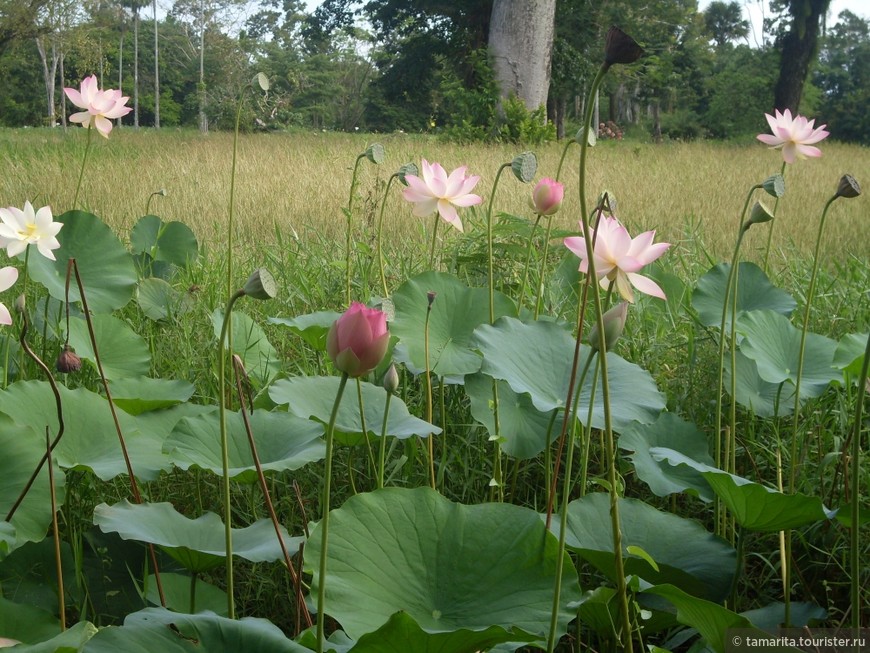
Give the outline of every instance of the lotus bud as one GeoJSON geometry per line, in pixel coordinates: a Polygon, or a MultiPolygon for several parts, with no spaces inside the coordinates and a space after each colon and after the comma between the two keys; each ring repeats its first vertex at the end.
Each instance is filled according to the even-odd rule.
{"type": "MultiPolygon", "coordinates": [[[[604,329],[604,339],[606,351],[611,351],[623,332],[627,316],[628,306],[628,302],[623,301],[618,304],[604,313],[603,317],[604,329]]],[[[597,322],[591,329],[589,339],[590,347],[595,352],[599,352],[601,340],[599,334],[597,322]]]]}
{"type": "Polygon", "coordinates": [[[19,313],[25,313],[26,303],[25,295],[23,293],[17,297],[14,303],[14,309],[19,313]]]}
{"type": "Polygon", "coordinates": [[[243,294],[253,299],[264,300],[271,299],[277,296],[277,284],[274,278],[268,270],[264,268],[258,268],[250,275],[243,288],[243,294]]]}
{"type": "Polygon", "coordinates": [[[390,336],[387,328],[386,314],[379,310],[368,308],[359,302],[353,302],[350,308],[334,322],[327,336],[326,349],[330,358],[338,370],[352,377],[358,377],[366,375],[380,363],[386,353],[390,336]]]}
{"type": "Polygon", "coordinates": [[[555,214],[559,209],[564,198],[564,185],[558,182],[548,178],[544,178],[538,183],[533,191],[530,201],[530,206],[536,214],[549,216],[555,214]]]}
{"type": "Polygon", "coordinates": [[[614,64],[629,64],[638,60],[644,53],[643,49],[632,37],[628,35],[616,26],[612,26],[607,34],[605,44],[605,63],[608,67],[614,64]]]}
{"type": "Polygon", "coordinates": [[[65,373],[77,372],[81,369],[82,363],[81,359],[75,353],[68,343],[66,343],[56,362],[56,368],[58,372],[65,373]]]}
{"type": "Polygon", "coordinates": [[[432,305],[437,295],[438,294],[434,291],[428,291],[427,294],[428,307],[431,308],[432,305]]]}
{"type": "Polygon", "coordinates": [[[755,224],[765,223],[774,219],[773,215],[767,207],[761,201],[756,201],[751,210],[750,216],[744,226],[744,230],[755,224]]]}
{"type": "Polygon", "coordinates": [[[391,363],[383,379],[383,386],[389,393],[393,394],[398,390],[399,384],[399,378],[397,370],[394,363],[391,363]]]}
{"type": "Polygon", "coordinates": [[[533,179],[537,169],[537,160],[536,156],[533,152],[527,151],[516,156],[511,163],[511,169],[517,179],[523,183],[530,183],[533,179]]]}
{"type": "Polygon", "coordinates": [[[855,178],[848,174],[846,174],[841,177],[837,190],[836,197],[851,198],[857,197],[861,194],[861,190],[860,186],[855,178]]]}
{"type": "Polygon", "coordinates": [[[367,148],[365,152],[366,158],[371,162],[378,165],[383,163],[385,159],[385,148],[380,143],[374,143],[367,148]]]}

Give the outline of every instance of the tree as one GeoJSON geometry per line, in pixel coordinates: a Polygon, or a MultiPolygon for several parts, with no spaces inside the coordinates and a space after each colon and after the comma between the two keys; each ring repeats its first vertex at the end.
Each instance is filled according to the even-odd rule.
{"type": "Polygon", "coordinates": [[[139,43],[139,11],[147,4],[147,0],[122,0],[122,5],[131,10],[133,15],[134,37],[134,81],[133,92],[134,126],[139,128],[139,51],[138,47],[139,43]]]}
{"type": "Polygon", "coordinates": [[[731,42],[741,38],[746,38],[749,33],[749,23],[742,16],[742,6],[735,0],[724,2],[720,0],[714,0],[704,12],[704,22],[706,30],[716,44],[720,48],[731,42]]]}
{"type": "Polygon", "coordinates": [[[823,20],[832,0],[785,0],[787,12],[790,17],[790,23],[787,31],[778,41],[781,58],[779,76],[774,89],[774,107],[779,110],[790,109],[793,113],[798,111],[803,91],[803,87],[808,75],[810,65],[816,56],[818,49],[818,42],[823,20]]]}
{"type": "Polygon", "coordinates": [[[48,2],[48,0],[0,0],[0,56],[16,40],[35,37],[37,33],[37,17],[42,9],[48,2]]]}
{"type": "Polygon", "coordinates": [[[523,101],[527,109],[534,110],[546,103],[550,82],[555,22],[556,0],[494,0],[492,10],[489,33],[489,49],[491,54],[493,69],[502,97],[516,96],[523,101]]]}
{"type": "Polygon", "coordinates": [[[160,129],[160,94],[159,71],[158,29],[157,10],[157,0],[153,0],[154,40],[154,127],[160,129]]]}

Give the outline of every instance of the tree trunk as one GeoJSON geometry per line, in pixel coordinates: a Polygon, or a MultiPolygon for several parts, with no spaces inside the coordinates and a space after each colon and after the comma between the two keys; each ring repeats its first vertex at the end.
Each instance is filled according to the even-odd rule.
{"type": "Polygon", "coordinates": [[[204,45],[205,23],[205,15],[204,0],[201,0],[200,7],[200,42],[199,75],[198,91],[199,97],[199,115],[200,131],[204,133],[208,132],[208,123],[205,111],[205,92],[204,69],[204,45]]]}
{"type": "MultiPolygon", "coordinates": [[[[123,54],[124,38],[125,34],[123,29],[120,36],[119,50],[118,73],[118,88],[123,91],[123,54]]],[[[120,128],[122,125],[121,118],[117,118],[117,126],[120,128]]]]}
{"type": "Polygon", "coordinates": [[[792,17],[790,29],[782,39],[779,77],[774,90],[774,108],[781,110],[790,109],[793,113],[797,113],[802,95],[803,87],[808,74],[810,65],[817,54],[819,33],[831,0],[791,0],[788,7],[792,17]]]}
{"type": "Polygon", "coordinates": [[[514,95],[523,101],[528,110],[534,110],[546,103],[550,82],[552,51],[555,21],[555,0],[494,0],[491,17],[489,36],[489,49],[492,56],[494,74],[503,98],[514,95]]]}
{"type": "Polygon", "coordinates": [[[52,40],[51,49],[51,62],[50,66],[43,36],[38,36],[35,40],[42,65],[46,95],[47,105],[47,113],[48,123],[50,127],[54,127],[56,119],[55,102],[55,81],[58,62],[58,58],[55,46],[52,40]]]}
{"type": "Polygon", "coordinates": [[[652,102],[653,133],[653,138],[655,143],[659,144],[662,142],[662,138],[660,114],[660,100],[656,98],[652,102]]]}
{"type": "Polygon", "coordinates": [[[160,88],[159,84],[158,45],[158,34],[157,9],[157,0],[153,0],[154,37],[154,127],[160,129],[160,88]]]}
{"type": "Polygon", "coordinates": [[[138,85],[139,81],[138,60],[138,43],[139,11],[138,6],[134,6],[134,82],[133,95],[134,117],[134,127],[139,128],[139,102],[138,85]]]}
{"type": "Polygon", "coordinates": [[[66,106],[66,95],[63,91],[65,80],[64,60],[65,56],[63,49],[63,45],[61,44],[59,60],[59,66],[60,78],[59,82],[60,100],[60,107],[61,123],[65,131],[67,127],[66,106]]]}

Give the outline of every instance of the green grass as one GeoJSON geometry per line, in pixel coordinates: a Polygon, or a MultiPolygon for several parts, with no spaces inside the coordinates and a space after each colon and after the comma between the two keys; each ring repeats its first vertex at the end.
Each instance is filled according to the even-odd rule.
{"type": "MultiPolygon", "coordinates": [[[[483,178],[476,191],[487,201],[498,165],[511,159],[521,148],[491,145],[458,146],[423,137],[322,134],[260,134],[241,137],[237,180],[237,283],[262,264],[274,273],[282,289],[278,300],[242,303],[238,307],[255,318],[278,350],[286,376],[332,373],[329,363],[284,328],[266,323],[269,316],[287,317],[344,306],[344,216],[353,160],[374,140],[385,144],[388,162],[380,168],[363,161],[357,202],[354,296],[362,301],[380,294],[373,240],[378,204],[386,178],[402,164],[425,157],[450,169],[462,164],[483,178]]],[[[668,398],[668,408],[712,433],[716,359],[716,334],[697,326],[689,306],[690,289],[710,265],[729,256],[747,189],[780,169],[781,157],[757,143],[731,144],[704,143],[657,145],[605,141],[589,153],[590,197],[607,188],[618,200],[618,214],[632,233],[657,228],[659,240],[675,243],[661,265],[687,285],[684,293],[666,304],[644,298],[632,312],[618,352],[649,371],[668,398]]],[[[151,345],[154,376],[191,380],[197,388],[196,402],[214,403],[218,393],[211,312],[224,303],[225,248],[232,137],[227,134],[114,130],[108,142],[95,137],[82,192],[82,205],[116,228],[123,238],[144,211],[149,194],[164,187],[169,195],[152,199],[151,211],[165,220],[181,220],[193,228],[203,247],[203,259],[173,282],[192,299],[190,311],[166,323],[151,322],[131,303],[122,314],[151,345]]],[[[774,234],[773,281],[795,295],[801,315],[819,214],[843,172],[860,176],[870,168],[870,150],[829,142],[821,160],[802,161],[786,170],[787,193],[780,203],[774,234]]],[[[870,230],[866,198],[834,203],[823,245],[824,260],[810,329],[834,338],[866,329],[870,319],[866,290],[870,285],[870,230]]],[[[84,131],[0,130],[0,205],[50,204],[57,215],[70,208],[85,142],[84,131]]],[[[809,437],[801,489],[839,506],[844,483],[836,465],[855,400],[854,392],[832,391],[805,407],[803,420],[809,437]]],[[[447,417],[451,426],[443,494],[469,504],[487,499],[492,455],[484,429],[474,423],[461,387],[447,388],[444,417],[436,407],[435,423],[447,417]]],[[[848,604],[848,579],[844,569],[848,531],[835,524],[806,531],[795,545],[800,597],[826,606],[833,621],[843,618],[848,604]]],[[[418,220],[395,187],[387,203],[387,263],[391,290],[426,265],[430,224],[418,220]]],[[[268,617],[290,632],[295,616],[290,600],[276,602],[274,597],[292,595],[285,574],[275,565],[239,565],[237,585],[239,613],[268,617]]],[[[290,531],[298,534],[319,512],[320,467],[311,464],[294,474],[274,477],[272,487],[280,516],[290,531]]],[[[479,209],[463,211],[467,229],[462,237],[443,229],[442,265],[473,285],[485,285],[483,213],[479,209]]],[[[216,478],[174,472],[146,488],[151,500],[170,501],[189,515],[220,508],[216,478]]],[[[752,537],[742,610],[780,599],[778,543],[770,536],[752,537]]],[[[774,483],[773,422],[758,420],[740,411],[739,474],[770,484],[774,483]]],[[[336,463],[335,502],[375,486],[364,448],[340,448],[336,463]]],[[[539,459],[507,467],[509,501],[543,509],[546,465],[539,459]]],[[[512,225],[499,230],[497,270],[504,291],[516,293],[525,241],[512,225]]],[[[93,482],[70,488],[71,523],[89,524],[93,504],[126,496],[126,486],[93,482]]],[[[394,485],[425,486],[424,447],[407,443],[393,451],[394,485]]],[[[711,515],[683,497],[671,501],[654,498],[625,465],[626,494],[711,524],[711,515]]],[[[568,189],[565,205],[555,219],[556,229],[575,231],[577,222],[576,148],[571,149],[563,177],[568,189]]],[[[494,210],[528,218],[528,188],[509,176],[502,179],[494,210]]],[[[256,487],[233,487],[234,514],[239,526],[265,516],[256,487]]],[[[424,414],[420,383],[405,372],[400,393],[415,415],[424,414]]],[[[746,259],[759,261],[769,226],[750,229],[743,250],[746,259]]],[[[554,176],[562,145],[538,148],[539,176],[554,176]]],[[[572,295],[553,290],[547,303],[557,318],[574,319],[572,295]]],[[[550,271],[566,258],[565,249],[554,241],[550,271]]],[[[594,450],[590,477],[603,476],[603,458],[594,450]]],[[[86,376],[74,382],[92,386],[94,379],[86,376]]],[[[870,605],[870,590],[864,582],[865,605],[870,605]]]]}

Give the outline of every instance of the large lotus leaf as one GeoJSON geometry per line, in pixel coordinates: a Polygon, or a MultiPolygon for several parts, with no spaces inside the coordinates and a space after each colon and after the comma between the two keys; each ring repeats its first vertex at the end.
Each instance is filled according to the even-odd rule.
{"type": "MultiPolygon", "coordinates": [[[[453,275],[429,271],[406,281],[393,295],[396,313],[390,327],[391,333],[399,339],[394,355],[395,360],[405,363],[416,374],[426,369],[424,338],[428,302],[427,293],[436,292],[429,319],[429,359],[431,372],[440,377],[459,377],[477,372],[481,365],[481,359],[471,343],[472,335],[476,327],[490,322],[488,290],[481,288],[469,288],[453,275]]],[[[511,299],[497,292],[494,297],[495,318],[516,314],[516,308],[511,299]]]]}
{"type": "Polygon", "coordinates": [[[635,424],[628,427],[621,435],[618,441],[618,446],[625,450],[634,452],[628,457],[633,461],[638,478],[647,483],[654,494],[661,496],[687,491],[698,496],[705,501],[711,501],[713,496],[708,484],[696,470],[686,467],[674,467],[650,456],[650,447],[668,447],[694,459],[710,465],[715,463],[709,453],[706,436],[694,424],[687,422],[673,413],[662,413],[654,424],[635,424]]]}
{"type": "MultiPolygon", "coordinates": [[[[793,412],[794,387],[790,384],[772,383],[763,379],[759,374],[756,362],[738,350],[735,354],[737,371],[735,396],[738,404],[750,410],[759,417],[786,416],[793,412]]],[[[731,386],[731,377],[730,362],[725,366],[725,388],[730,394],[731,386]]]]}
{"type": "MultiPolygon", "coordinates": [[[[538,455],[559,433],[553,429],[553,411],[546,413],[536,410],[528,394],[516,394],[505,381],[496,381],[499,404],[499,433],[502,452],[517,459],[531,459],[538,455]]],[[[492,438],[494,434],[493,395],[493,378],[479,373],[465,377],[465,389],[470,401],[470,408],[473,417],[484,425],[492,438]]]]}
{"type": "MultiPolygon", "coordinates": [[[[0,585],[3,589],[3,596],[11,601],[36,607],[53,614],[58,612],[57,585],[57,574],[55,544],[52,537],[46,536],[41,541],[28,543],[20,547],[0,562],[0,585]]],[[[70,602],[77,601],[81,596],[77,586],[75,564],[72,548],[67,542],[61,542],[60,547],[61,562],[66,594],[70,602]]],[[[43,529],[44,536],[47,529],[43,529]]]]}
{"type": "MultiPolygon", "coordinates": [[[[736,568],[736,553],[732,547],[720,538],[706,531],[699,523],[667,512],[663,512],[639,500],[621,498],[619,502],[620,521],[626,574],[634,574],[653,584],[671,583],[696,596],[720,602],[728,593],[736,568]],[[643,556],[625,552],[634,546],[646,553],[659,566],[657,571],[643,556]]],[[[571,502],[568,507],[568,519],[566,545],[611,578],[615,577],[610,507],[610,496],[604,493],[593,493],[571,502]]]]}
{"type": "MultiPolygon", "coordinates": [[[[232,314],[232,346],[233,352],[241,357],[246,370],[247,374],[264,386],[268,384],[281,370],[281,362],[276,351],[273,346],[268,340],[263,330],[252,318],[238,310],[234,310],[232,314]]],[[[216,309],[212,315],[212,320],[216,337],[220,337],[225,312],[221,309],[216,309]]]]}
{"type": "MultiPolygon", "coordinates": [[[[287,404],[290,412],[305,419],[312,418],[328,424],[340,381],[339,377],[295,377],[276,381],[269,387],[269,396],[278,405],[287,404]]],[[[410,414],[405,404],[397,397],[392,397],[385,434],[403,439],[413,436],[425,437],[440,433],[441,429],[410,414]]],[[[382,427],[386,397],[386,389],[361,381],[366,429],[371,435],[380,436],[382,427]]],[[[350,381],[342,397],[335,423],[336,431],[346,434],[362,434],[358,396],[350,381]]]]}
{"type": "Polygon", "coordinates": [[[191,383],[182,380],[160,379],[142,377],[140,378],[128,378],[110,382],[109,387],[115,404],[130,415],[138,415],[145,412],[168,408],[187,401],[193,395],[195,388],[191,383]]]}
{"type": "MultiPolygon", "coordinates": [[[[324,429],[321,424],[286,413],[257,410],[248,416],[262,469],[274,471],[295,470],[310,462],[321,460],[325,454],[325,442],[321,439],[324,429]]],[[[164,445],[164,450],[176,466],[186,470],[193,466],[222,475],[222,457],[219,418],[217,412],[180,420],[164,445]]],[[[242,413],[227,413],[226,421],[230,477],[240,482],[252,483],[257,481],[256,469],[243,419],[242,413]]]]}
{"type": "Polygon", "coordinates": [[[852,376],[857,378],[860,372],[870,334],[866,333],[857,333],[855,334],[848,334],[841,339],[837,347],[834,358],[833,364],[837,369],[841,369],[852,376]]]}
{"type": "MultiPolygon", "coordinates": [[[[33,427],[16,423],[8,415],[0,414],[0,439],[3,443],[3,454],[0,458],[0,520],[4,520],[15,503],[46,450],[45,427],[37,430],[33,427]]],[[[52,518],[48,472],[46,463],[25,498],[14,514],[11,523],[0,521],[0,559],[13,550],[29,541],[38,542],[45,537],[52,518]]],[[[63,502],[65,476],[54,466],[54,479],[58,504],[63,502]]]]}
{"type": "MultiPolygon", "coordinates": [[[[406,489],[390,488],[353,496],[331,514],[327,563],[326,610],[354,640],[380,627],[398,611],[407,613],[424,633],[435,634],[466,630],[480,632],[496,626],[517,634],[520,640],[530,636],[542,641],[549,631],[558,551],[557,539],[546,532],[541,516],[527,508],[499,503],[468,506],[452,502],[429,488],[406,489]]],[[[574,615],[566,606],[580,597],[576,571],[565,553],[558,631],[562,635],[574,615]]],[[[317,570],[321,544],[321,528],[315,529],[304,550],[306,571],[317,570]]],[[[316,594],[320,579],[315,573],[311,595],[316,594]]]]}
{"type": "MultiPolygon", "coordinates": [[[[106,379],[113,380],[146,376],[150,371],[150,350],[145,340],[128,326],[124,321],[111,315],[93,315],[92,322],[101,363],[106,379]]],[[[71,318],[69,324],[69,341],[78,356],[92,364],[96,371],[96,360],[88,331],[87,322],[82,318],[71,318]]]]}
{"type": "MultiPolygon", "coordinates": [[[[135,504],[124,500],[112,506],[102,503],[95,507],[93,521],[104,533],[116,532],[124,539],[133,539],[158,545],[191,572],[202,572],[221,564],[226,553],[224,524],[216,513],[208,512],[196,519],[190,519],[177,512],[171,503],[153,503],[135,504]]],[[[284,559],[271,520],[262,519],[247,527],[231,529],[233,554],[252,562],[270,562],[284,559]]],[[[281,531],[287,551],[293,556],[303,541],[303,537],[291,537],[282,526],[281,531]]]]}
{"type": "Polygon", "coordinates": [[[311,653],[307,649],[287,638],[278,627],[267,620],[258,618],[228,619],[208,612],[194,615],[186,615],[160,608],[148,608],[126,616],[123,627],[102,628],[84,647],[83,653],[153,653],[157,651],[163,653],[311,653]]]}
{"type": "Polygon", "coordinates": [[[150,277],[140,280],[137,289],[136,298],[140,308],[145,316],[156,321],[162,320],[187,313],[193,307],[193,300],[191,294],[179,292],[163,279],[155,277],[150,277]]]}
{"type": "Polygon", "coordinates": [[[495,645],[506,642],[532,642],[536,640],[536,636],[500,626],[492,626],[483,630],[460,629],[450,632],[428,632],[419,626],[407,612],[397,612],[382,626],[373,632],[363,635],[355,645],[350,649],[349,653],[395,653],[399,651],[418,653],[457,653],[489,650],[495,645]]]}
{"type": "Polygon", "coordinates": [[[165,223],[156,215],[145,215],[132,228],[130,236],[131,248],[134,252],[147,254],[154,260],[167,262],[180,267],[186,267],[191,263],[195,262],[198,256],[198,244],[195,236],[191,229],[182,222],[174,221],[165,223]]]}
{"type": "MultiPolygon", "coordinates": [[[[482,371],[495,378],[506,381],[516,394],[528,393],[535,407],[540,411],[547,412],[565,405],[575,344],[571,335],[557,324],[550,322],[525,323],[513,318],[503,317],[493,325],[484,324],[477,329],[472,343],[484,356],[482,371]]],[[[613,429],[621,432],[633,422],[651,423],[665,407],[664,399],[648,372],[611,352],[607,354],[613,429]]],[[[585,377],[580,395],[578,416],[582,423],[586,421],[593,382],[594,362],[585,377]]],[[[599,382],[595,397],[592,416],[592,427],[604,428],[604,411],[603,396],[599,382]]],[[[583,344],[580,354],[581,370],[592,350],[583,344]]]]}
{"type": "Polygon", "coordinates": [[[268,319],[269,323],[285,326],[298,335],[307,343],[319,351],[325,351],[327,334],[332,325],[342,314],[332,311],[322,311],[290,318],[271,317],[268,319]]]}
{"type": "MultiPolygon", "coordinates": [[[[35,644],[25,644],[19,645],[14,648],[15,653],[75,653],[81,650],[85,643],[98,632],[98,628],[88,621],[81,621],[53,637],[35,644]]],[[[19,641],[28,641],[23,639],[19,641]]]]}
{"type": "MultiPolygon", "coordinates": [[[[35,280],[45,286],[52,297],[64,302],[68,260],[74,257],[80,273],[89,309],[95,313],[107,313],[126,305],[132,297],[138,280],[136,270],[131,257],[112,230],[97,217],[89,213],[78,211],[68,211],[55,219],[65,225],[57,236],[62,246],[55,250],[56,262],[41,256],[30,256],[27,273],[35,280]]],[[[70,301],[76,302],[81,300],[74,278],[69,288],[70,301]]]]}
{"type": "Polygon", "coordinates": [[[53,637],[59,633],[60,629],[59,620],[51,614],[37,607],[15,603],[0,596],[0,636],[20,641],[26,643],[36,643],[53,637]]]}
{"type": "MultiPolygon", "coordinates": [[[[166,608],[180,613],[194,613],[209,611],[224,617],[228,611],[227,595],[225,591],[200,579],[195,582],[193,610],[191,611],[190,595],[191,591],[191,577],[174,573],[160,572],[161,586],[163,590],[166,608]]],[[[152,605],[159,606],[161,602],[155,577],[152,573],[147,580],[146,598],[152,605]]]]}
{"type": "MultiPolygon", "coordinates": [[[[739,323],[743,314],[754,310],[768,309],[785,316],[791,315],[797,305],[796,301],[786,292],[773,286],[761,268],[751,262],[740,262],[737,272],[737,314],[739,323]]],[[[713,267],[698,280],[697,286],[692,296],[692,305],[698,313],[699,320],[704,325],[718,328],[721,324],[723,306],[728,277],[731,269],[730,264],[720,263],[713,267]]],[[[731,319],[731,311],[729,307],[726,317],[726,330],[730,329],[731,319]]]]}
{"type": "Polygon", "coordinates": [[[767,532],[773,532],[790,529],[833,518],[837,512],[826,509],[820,498],[799,493],[786,494],[749,480],[709,466],[690,459],[677,452],[667,449],[653,448],[650,453],[653,457],[666,461],[673,465],[686,465],[700,472],[740,525],[749,530],[767,532]]]}
{"type": "MultiPolygon", "coordinates": [[[[104,397],[83,388],[72,390],[59,386],[64,412],[65,432],[53,453],[59,466],[66,469],[80,468],[89,469],[102,480],[108,480],[127,471],[109,405],[104,397]]],[[[8,386],[0,395],[0,412],[9,416],[18,424],[29,426],[38,435],[34,438],[42,446],[46,425],[53,438],[58,429],[55,399],[47,382],[23,381],[8,386]]],[[[155,480],[160,471],[169,470],[169,461],[161,452],[164,434],[144,427],[145,423],[119,409],[118,416],[135,475],[142,480],[155,480]]]]}
{"type": "MultiPolygon", "coordinates": [[[[741,351],[757,363],[759,377],[771,383],[780,383],[786,381],[796,384],[800,352],[801,332],[784,316],[769,310],[760,310],[745,314],[737,329],[746,337],[741,345],[741,351]]],[[[806,339],[801,384],[801,398],[819,397],[833,380],[842,381],[842,372],[832,366],[837,343],[829,338],[808,332],[806,339]]]]}

